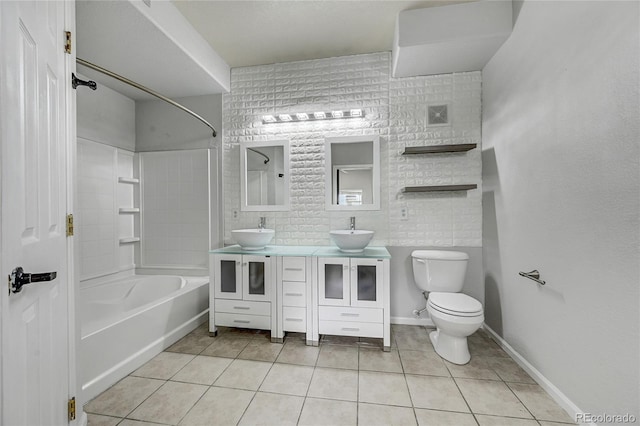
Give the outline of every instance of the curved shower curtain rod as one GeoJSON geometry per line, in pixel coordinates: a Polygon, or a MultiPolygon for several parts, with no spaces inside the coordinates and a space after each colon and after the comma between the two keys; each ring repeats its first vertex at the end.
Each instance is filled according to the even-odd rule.
{"type": "Polygon", "coordinates": [[[265,158],[264,163],[265,164],[269,163],[270,159],[267,155],[255,149],[251,148],[247,148],[247,150],[251,151],[259,155],[260,155],[265,158]]]}
{"type": "Polygon", "coordinates": [[[175,101],[157,92],[131,80],[118,74],[87,61],[80,58],[76,58],[77,63],[104,74],[156,97],[182,110],[200,121],[211,129],[213,137],[217,137],[217,133],[214,127],[206,120],[201,116],[175,101]]]}

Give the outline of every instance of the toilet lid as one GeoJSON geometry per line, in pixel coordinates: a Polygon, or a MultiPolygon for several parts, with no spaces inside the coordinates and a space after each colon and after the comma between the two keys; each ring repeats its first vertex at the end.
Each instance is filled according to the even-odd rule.
{"type": "Polygon", "coordinates": [[[459,293],[449,293],[435,292],[429,294],[428,301],[433,307],[444,313],[461,316],[474,316],[482,313],[483,309],[481,303],[472,297],[459,293]]]}

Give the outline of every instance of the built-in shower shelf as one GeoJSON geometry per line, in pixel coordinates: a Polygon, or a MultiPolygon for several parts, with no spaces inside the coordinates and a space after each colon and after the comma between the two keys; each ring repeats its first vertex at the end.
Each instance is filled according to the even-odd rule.
{"type": "Polygon", "coordinates": [[[140,208],[122,207],[119,208],[119,213],[122,214],[129,214],[138,213],[140,212],[140,208]]]}
{"type": "Polygon", "coordinates": [[[450,185],[428,186],[417,186],[405,187],[401,189],[401,193],[410,193],[433,192],[456,191],[465,191],[475,189],[477,188],[477,184],[460,184],[456,185],[450,185]]]}
{"type": "Polygon", "coordinates": [[[141,181],[137,178],[125,177],[119,177],[118,180],[119,183],[137,184],[141,181]]]}
{"type": "Polygon", "coordinates": [[[448,153],[465,152],[477,147],[477,144],[451,144],[449,145],[435,145],[425,146],[405,147],[405,151],[401,154],[403,155],[427,154],[448,153]]]}
{"type": "Polygon", "coordinates": [[[119,241],[120,244],[126,244],[138,242],[140,241],[140,237],[128,237],[124,238],[120,238],[119,241]]]}

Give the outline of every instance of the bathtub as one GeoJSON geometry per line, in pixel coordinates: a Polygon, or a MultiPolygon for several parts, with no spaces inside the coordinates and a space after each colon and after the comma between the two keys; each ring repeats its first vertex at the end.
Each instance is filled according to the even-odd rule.
{"type": "Polygon", "coordinates": [[[81,327],[81,338],[79,354],[79,374],[82,385],[83,401],[87,402],[133,371],[204,322],[208,316],[209,277],[186,277],[159,275],[133,275],[120,279],[80,288],[78,311],[81,327]]]}

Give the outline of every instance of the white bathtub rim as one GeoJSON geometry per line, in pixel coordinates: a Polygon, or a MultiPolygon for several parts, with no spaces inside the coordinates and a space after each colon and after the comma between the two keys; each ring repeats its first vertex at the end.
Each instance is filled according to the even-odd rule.
{"type": "MultiPolygon", "coordinates": [[[[108,321],[102,321],[95,326],[91,327],[89,332],[85,332],[83,323],[80,325],[81,339],[88,338],[108,328],[121,323],[141,313],[149,310],[179,295],[189,291],[195,287],[209,284],[209,276],[203,277],[180,277],[183,281],[181,288],[151,302],[131,310],[124,312],[108,321]]],[[[104,285],[108,285],[113,282],[121,281],[123,279],[129,279],[137,275],[131,275],[124,278],[104,282],[97,285],[91,286],[91,288],[104,285]]],[[[153,277],[150,275],[144,275],[143,277],[148,278],[153,277]]]]}

